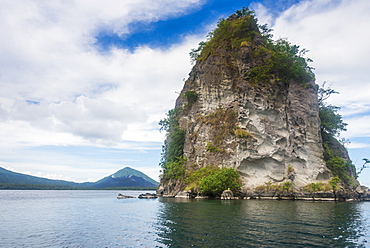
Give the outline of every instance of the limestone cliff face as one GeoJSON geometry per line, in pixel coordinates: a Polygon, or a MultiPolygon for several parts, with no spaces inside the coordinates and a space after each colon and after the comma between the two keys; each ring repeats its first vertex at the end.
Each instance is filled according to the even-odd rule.
{"type": "MultiPolygon", "coordinates": [[[[208,165],[217,165],[221,167],[231,167],[237,170],[241,176],[244,190],[248,191],[267,182],[275,183],[288,181],[293,183],[294,188],[300,188],[309,183],[329,180],[333,176],[325,165],[323,153],[317,95],[315,84],[313,80],[300,81],[294,78],[283,80],[275,75],[263,80],[252,80],[251,69],[264,64],[270,54],[261,55],[261,50],[265,43],[256,25],[252,23],[248,28],[253,35],[246,37],[245,42],[241,41],[236,45],[228,45],[227,41],[223,41],[222,45],[215,45],[210,55],[198,60],[192,70],[176,103],[176,108],[181,110],[178,118],[180,127],[186,131],[183,153],[187,161],[186,165],[187,169],[195,169],[204,167],[208,165]],[[188,91],[197,95],[196,101],[190,101],[186,96],[188,91]]],[[[234,21],[232,17],[226,21],[234,21]]]]}
{"type": "Polygon", "coordinates": [[[239,57],[233,61],[237,69],[235,74],[228,74],[228,69],[216,65],[217,61],[211,61],[215,58],[197,64],[193,69],[186,83],[182,92],[195,91],[198,95],[198,100],[191,106],[186,106],[187,102],[181,96],[177,101],[177,108],[190,108],[183,112],[179,120],[180,127],[186,130],[186,136],[184,148],[184,154],[189,164],[201,167],[212,164],[227,167],[231,167],[239,171],[242,177],[245,188],[252,188],[269,181],[276,182],[292,179],[297,187],[301,187],[309,183],[329,179],[330,173],[325,166],[320,130],[320,122],[318,114],[318,105],[314,82],[303,85],[299,82],[261,84],[252,86],[242,75],[243,68],[248,66],[242,59],[249,54],[247,49],[242,49],[239,57]],[[239,129],[248,132],[238,137],[235,133],[239,129]],[[292,173],[288,172],[288,165],[293,168],[292,173]]]}

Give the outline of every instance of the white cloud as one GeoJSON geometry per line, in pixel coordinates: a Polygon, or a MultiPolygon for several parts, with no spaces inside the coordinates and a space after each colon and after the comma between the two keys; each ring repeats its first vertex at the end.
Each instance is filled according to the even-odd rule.
{"type": "Polygon", "coordinates": [[[370,137],[370,115],[364,115],[366,116],[362,116],[351,118],[345,119],[345,122],[348,123],[347,131],[344,136],[349,139],[353,138],[362,137],[370,137]]]}
{"type": "Polygon", "coordinates": [[[366,143],[352,142],[351,141],[348,145],[348,148],[351,149],[359,149],[366,148],[370,148],[370,144],[366,143]]]}
{"type": "Polygon", "coordinates": [[[316,69],[317,84],[326,81],[330,81],[334,83],[334,89],[341,94],[334,96],[330,99],[335,105],[344,106],[355,103],[361,103],[366,105],[370,105],[370,100],[368,92],[370,92],[370,83],[367,79],[367,72],[370,71],[370,64],[366,61],[370,54],[370,50],[367,49],[370,36],[370,32],[367,26],[370,21],[370,16],[367,14],[370,10],[370,2],[366,0],[360,0],[355,2],[350,0],[334,1],[325,0],[327,1],[311,0],[313,1],[304,1],[300,4],[294,6],[281,15],[276,21],[273,27],[275,36],[278,37],[288,37],[291,42],[299,45],[310,50],[308,54],[314,61],[313,65],[316,69]]]}
{"type": "Polygon", "coordinates": [[[255,13],[257,17],[258,15],[258,23],[261,25],[268,24],[268,25],[270,28],[274,20],[272,13],[270,12],[269,11],[266,6],[261,3],[256,2],[252,2],[254,3],[251,3],[250,7],[255,13]]]}
{"type": "Polygon", "coordinates": [[[191,0],[174,1],[164,0],[152,1],[149,5],[146,0],[124,1],[36,1],[2,1],[0,11],[0,36],[6,38],[0,40],[0,88],[0,120],[4,130],[17,129],[22,135],[1,132],[16,146],[21,143],[31,145],[54,144],[59,142],[50,139],[65,136],[60,143],[75,144],[70,142],[90,142],[108,145],[118,145],[123,139],[135,140],[135,135],[140,140],[158,140],[160,135],[156,134],[151,138],[153,126],[166,111],[173,106],[176,96],[175,92],[182,88],[182,78],[186,77],[190,69],[188,53],[198,39],[187,38],[184,42],[165,51],[143,47],[139,48],[132,53],[126,50],[114,48],[107,53],[100,53],[94,43],[99,32],[113,32],[119,35],[130,33],[129,24],[133,22],[148,22],[161,20],[180,15],[200,6],[203,1],[191,0]],[[132,127],[140,124],[140,130],[132,127]]]}

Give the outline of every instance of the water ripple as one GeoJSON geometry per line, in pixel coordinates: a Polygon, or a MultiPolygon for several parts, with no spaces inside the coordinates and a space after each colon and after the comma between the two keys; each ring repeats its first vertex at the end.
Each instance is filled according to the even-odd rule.
{"type": "MultiPolygon", "coordinates": [[[[170,199],[162,198],[151,200],[133,198],[120,200],[116,199],[118,191],[0,191],[0,247],[369,247],[370,213],[370,202],[350,203],[317,203],[310,202],[241,200],[233,201],[170,199]]],[[[131,191],[123,194],[136,196],[143,192],[131,191]]]]}

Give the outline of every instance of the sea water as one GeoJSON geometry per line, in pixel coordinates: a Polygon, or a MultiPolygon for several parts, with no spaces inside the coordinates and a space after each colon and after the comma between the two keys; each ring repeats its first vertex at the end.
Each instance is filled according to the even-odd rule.
{"type": "Polygon", "coordinates": [[[194,200],[174,198],[140,199],[136,198],[116,199],[118,193],[134,196],[151,191],[16,191],[0,191],[0,247],[370,247],[370,202],[315,202],[259,200],[194,200]]]}

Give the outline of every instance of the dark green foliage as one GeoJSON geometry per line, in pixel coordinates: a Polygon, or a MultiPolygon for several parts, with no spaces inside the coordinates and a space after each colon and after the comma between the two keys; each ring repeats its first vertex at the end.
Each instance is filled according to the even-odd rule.
{"type": "Polygon", "coordinates": [[[320,182],[316,183],[311,183],[305,186],[304,189],[306,191],[311,192],[309,193],[314,193],[320,191],[329,191],[330,189],[329,184],[321,183],[323,182],[320,182]]]}
{"type": "Polygon", "coordinates": [[[347,165],[346,161],[345,161],[340,157],[333,157],[326,161],[326,163],[328,168],[332,171],[333,175],[338,177],[344,179],[344,181],[348,181],[349,179],[349,177],[347,171],[346,172],[347,165]]]}
{"type": "MultiPolygon", "coordinates": [[[[216,29],[210,33],[206,42],[200,42],[198,49],[193,49],[190,55],[193,60],[203,61],[210,56],[222,55],[223,53],[234,54],[233,49],[238,49],[244,46],[250,47],[253,51],[254,61],[260,61],[246,74],[254,84],[261,81],[268,82],[272,80],[287,82],[293,80],[303,83],[314,80],[314,76],[312,72],[312,68],[308,66],[308,62],[312,62],[310,59],[305,57],[306,49],[299,49],[299,46],[290,44],[286,39],[281,39],[273,42],[271,31],[266,25],[258,25],[254,13],[247,8],[243,8],[237,11],[227,19],[221,19],[218,24],[216,29]],[[259,42],[255,41],[257,37],[261,41],[259,42]]],[[[228,63],[226,66],[230,66],[228,63]]]]}
{"type": "Polygon", "coordinates": [[[217,195],[221,195],[221,193],[225,190],[229,189],[235,192],[236,191],[240,190],[241,185],[240,182],[240,176],[238,172],[232,168],[223,168],[221,169],[216,171],[208,176],[203,177],[200,181],[199,186],[200,191],[205,195],[215,196],[217,195]]]}
{"type": "Polygon", "coordinates": [[[321,87],[319,87],[317,91],[318,96],[319,110],[319,115],[321,122],[321,129],[322,133],[327,133],[334,137],[334,136],[339,135],[341,131],[346,131],[347,123],[343,123],[342,116],[338,112],[340,108],[336,106],[331,105],[327,105],[325,101],[333,94],[337,94],[339,93],[330,88],[332,87],[326,85],[326,82],[324,82],[321,87]]]}
{"type": "Polygon", "coordinates": [[[198,94],[194,91],[186,91],[184,94],[185,97],[189,105],[190,105],[196,102],[198,98],[198,94]]]}
{"type": "Polygon", "coordinates": [[[342,131],[346,131],[347,129],[346,130],[347,123],[344,123],[340,114],[338,114],[339,107],[334,106],[330,105],[324,105],[324,104],[319,107],[319,115],[321,122],[321,128],[322,132],[324,132],[334,136],[339,134],[342,131]]]}
{"type": "MultiPolygon", "coordinates": [[[[349,185],[355,185],[355,177],[356,175],[355,168],[351,161],[346,161],[342,158],[338,156],[335,155],[333,149],[328,145],[331,144],[327,141],[324,141],[323,148],[324,146],[324,158],[327,166],[333,174],[334,176],[339,178],[344,184],[349,185]]],[[[327,139],[328,134],[324,134],[324,140],[327,139]]],[[[334,139],[333,136],[332,139],[334,139]]]]}
{"type": "Polygon", "coordinates": [[[205,177],[209,176],[213,174],[217,171],[220,170],[217,166],[211,165],[193,171],[189,172],[185,180],[186,186],[186,190],[190,190],[194,192],[199,193],[200,191],[199,187],[201,179],[205,177]]]}
{"type": "Polygon", "coordinates": [[[185,139],[185,130],[182,129],[177,126],[176,125],[168,134],[168,138],[165,142],[165,148],[164,150],[165,154],[164,158],[166,162],[176,161],[177,160],[183,155],[183,150],[185,139]]]}
{"type": "MultiPolygon", "coordinates": [[[[338,176],[344,184],[351,185],[355,184],[356,174],[356,167],[352,164],[351,160],[346,160],[341,157],[342,155],[340,150],[337,149],[341,147],[341,144],[331,135],[326,133],[322,133],[323,140],[324,154],[324,159],[328,168],[332,172],[334,176],[338,176]]],[[[341,149],[345,149],[344,147],[341,149]]]]}
{"type": "Polygon", "coordinates": [[[186,159],[182,157],[179,157],[167,162],[162,165],[163,171],[163,177],[161,177],[165,180],[175,179],[180,180],[185,176],[185,165],[187,160],[186,159]]]}
{"type": "Polygon", "coordinates": [[[293,190],[293,186],[292,182],[284,182],[282,188],[283,186],[283,191],[288,192],[292,192],[293,190]]]}
{"type": "Polygon", "coordinates": [[[190,52],[191,59],[198,61],[203,61],[211,55],[217,55],[219,54],[218,50],[222,49],[227,51],[233,48],[240,48],[242,45],[252,41],[255,36],[260,34],[258,30],[257,21],[254,16],[252,11],[247,8],[243,8],[242,10],[238,11],[234,15],[227,19],[221,19],[218,24],[216,29],[208,34],[207,41],[199,43],[199,47],[197,49],[193,49],[191,53],[190,52]]]}
{"type": "Polygon", "coordinates": [[[254,52],[255,60],[262,59],[262,63],[252,68],[249,73],[249,77],[254,83],[262,81],[268,82],[270,80],[281,81],[287,83],[291,80],[303,83],[314,80],[314,76],[312,72],[312,68],[308,66],[308,62],[312,61],[304,56],[307,51],[306,49],[300,50],[298,45],[293,45],[285,39],[280,39],[276,41],[273,41],[267,38],[267,45],[257,47],[254,52]]]}
{"type": "Polygon", "coordinates": [[[174,109],[169,110],[167,114],[165,115],[168,116],[164,119],[159,121],[160,129],[160,131],[163,131],[170,132],[171,128],[178,126],[178,119],[179,109],[176,108],[174,109]]]}
{"type": "Polygon", "coordinates": [[[341,179],[338,177],[334,177],[328,182],[331,187],[332,187],[333,191],[335,191],[339,189],[340,187],[341,179]]]}
{"type": "Polygon", "coordinates": [[[339,135],[341,131],[346,131],[347,124],[343,122],[342,117],[337,111],[341,108],[331,105],[327,105],[325,101],[333,94],[337,94],[338,93],[325,84],[327,83],[325,81],[320,88],[319,86],[317,92],[318,96],[319,110],[319,115],[321,122],[321,133],[323,141],[324,155],[324,159],[328,168],[332,172],[334,176],[339,178],[345,185],[350,186],[354,186],[356,183],[356,168],[348,158],[345,158],[349,155],[343,155],[347,153],[343,145],[334,137],[339,135]]]}
{"type": "Polygon", "coordinates": [[[254,15],[254,12],[250,10],[250,9],[246,7],[242,7],[242,9],[240,10],[236,10],[235,13],[236,17],[239,18],[247,16],[251,16],[254,15]]]}
{"type": "Polygon", "coordinates": [[[167,137],[164,144],[162,148],[162,156],[160,165],[163,168],[162,173],[163,171],[162,179],[166,180],[175,179],[179,179],[183,177],[185,173],[185,166],[186,160],[183,156],[183,151],[186,131],[179,127],[178,119],[179,109],[171,109],[167,114],[167,118],[158,122],[161,126],[160,130],[165,130],[167,133],[167,137]]]}
{"type": "Polygon", "coordinates": [[[160,120],[159,125],[161,126],[160,130],[163,130],[167,132],[167,138],[163,147],[162,161],[162,165],[168,162],[176,161],[183,156],[183,149],[185,138],[185,131],[179,127],[178,119],[179,109],[173,109],[167,112],[167,118],[160,120]]]}
{"type": "Polygon", "coordinates": [[[273,30],[271,29],[269,29],[267,24],[263,24],[265,25],[260,25],[258,26],[261,34],[265,41],[270,41],[273,36],[271,33],[273,30]]]}
{"type": "Polygon", "coordinates": [[[191,49],[191,52],[189,53],[192,65],[196,60],[197,60],[200,55],[201,52],[206,44],[206,42],[202,41],[197,45],[199,45],[198,48],[194,49],[191,49]]]}

